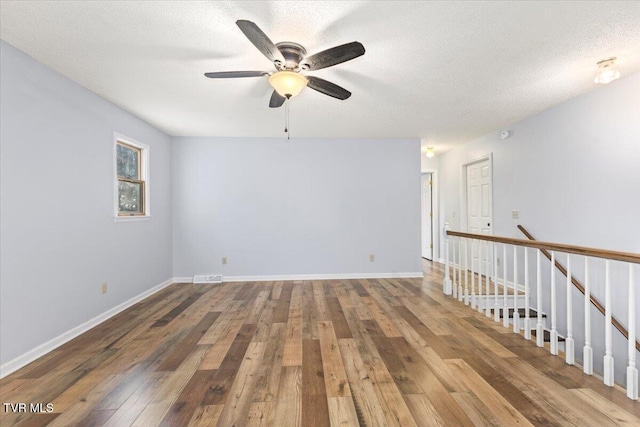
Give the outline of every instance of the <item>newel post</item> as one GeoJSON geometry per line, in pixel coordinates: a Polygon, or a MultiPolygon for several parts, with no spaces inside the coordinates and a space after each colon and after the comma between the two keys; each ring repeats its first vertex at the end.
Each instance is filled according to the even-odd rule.
{"type": "Polygon", "coordinates": [[[446,295],[452,295],[452,285],[450,277],[449,248],[449,237],[447,233],[449,230],[449,223],[445,223],[444,228],[445,252],[445,276],[443,282],[443,293],[446,295]]]}
{"type": "Polygon", "coordinates": [[[629,317],[628,322],[629,327],[628,336],[628,349],[629,363],[627,369],[627,396],[631,399],[638,400],[638,370],[636,364],[636,350],[635,346],[636,340],[636,325],[635,288],[633,274],[633,264],[629,263],[629,284],[628,307],[628,313],[629,317]]]}

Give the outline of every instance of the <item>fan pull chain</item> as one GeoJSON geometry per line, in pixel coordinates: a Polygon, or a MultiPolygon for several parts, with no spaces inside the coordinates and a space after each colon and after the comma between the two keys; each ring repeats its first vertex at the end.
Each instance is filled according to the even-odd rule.
{"type": "Polygon", "coordinates": [[[285,128],[284,130],[287,135],[287,140],[290,140],[290,136],[289,127],[290,127],[289,120],[289,97],[285,102],[285,128]]]}

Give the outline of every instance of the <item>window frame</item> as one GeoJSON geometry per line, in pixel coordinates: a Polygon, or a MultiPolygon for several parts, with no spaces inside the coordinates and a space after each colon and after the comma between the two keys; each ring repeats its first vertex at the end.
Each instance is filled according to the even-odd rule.
{"type": "Polygon", "coordinates": [[[113,213],[115,222],[127,221],[146,220],[151,218],[150,193],[149,154],[149,146],[124,135],[118,133],[114,133],[113,154],[114,182],[114,211],[113,213]],[[119,192],[118,185],[120,181],[141,184],[141,193],[142,213],[121,213],[119,209],[119,192]],[[122,145],[138,151],[138,180],[120,177],[117,168],[117,153],[118,145],[122,145]]]}

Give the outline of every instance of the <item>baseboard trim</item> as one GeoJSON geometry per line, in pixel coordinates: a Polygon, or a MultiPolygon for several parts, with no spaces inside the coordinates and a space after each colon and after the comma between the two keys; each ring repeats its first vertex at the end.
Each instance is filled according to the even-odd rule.
{"type": "Polygon", "coordinates": [[[3,378],[39,358],[50,352],[81,334],[87,331],[153,294],[159,291],[175,282],[175,278],[171,278],[156,286],[110,309],[87,321],[38,346],[15,358],[1,365],[0,366],[0,378],[3,378]]]}
{"type": "MultiPolygon", "coordinates": [[[[321,280],[375,279],[386,278],[424,278],[423,272],[393,272],[391,273],[359,273],[337,274],[318,274],[296,275],[266,275],[244,276],[223,276],[223,282],[252,282],[275,281],[298,281],[321,280]]],[[[175,283],[192,283],[192,277],[174,277],[175,283]]]]}

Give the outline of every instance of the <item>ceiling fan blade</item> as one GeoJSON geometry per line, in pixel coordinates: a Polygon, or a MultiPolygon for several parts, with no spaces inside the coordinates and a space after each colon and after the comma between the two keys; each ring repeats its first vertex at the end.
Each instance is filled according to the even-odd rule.
{"type": "Polygon", "coordinates": [[[280,61],[281,65],[285,63],[285,58],[276,46],[260,28],[253,22],[246,20],[239,20],[235,22],[249,40],[253,43],[256,48],[272,62],[280,61]]]}
{"type": "Polygon", "coordinates": [[[351,92],[335,84],[323,79],[317,77],[311,76],[305,76],[308,80],[308,87],[326,95],[342,100],[345,100],[351,96],[351,92]]]}
{"type": "Polygon", "coordinates": [[[270,99],[269,106],[271,108],[277,108],[282,106],[286,100],[286,98],[277,93],[278,92],[274,90],[270,99]]]}
{"type": "Polygon", "coordinates": [[[358,42],[352,42],[343,45],[337,46],[307,57],[301,62],[308,67],[307,69],[312,71],[336,65],[353,59],[363,55],[365,52],[364,46],[358,42]]]}
{"type": "Polygon", "coordinates": [[[269,75],[269,72],[263,71],[228,71],[224,72],[210,72],[203,74],[209,78],[232,78],[253,77],[259,77],[269,75]]]}

